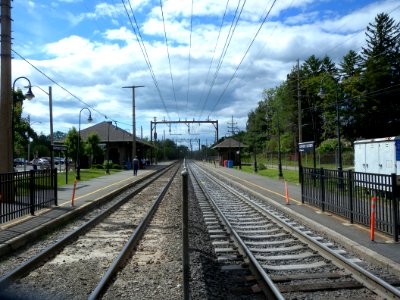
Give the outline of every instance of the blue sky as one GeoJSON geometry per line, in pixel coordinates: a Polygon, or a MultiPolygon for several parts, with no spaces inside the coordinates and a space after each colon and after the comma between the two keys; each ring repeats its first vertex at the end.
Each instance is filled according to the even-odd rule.
{"type": "MultiPolygon", "coordinates": [[[[141,85],[146,86],[136,90],[136,121],[137,135],[150,136],[150,123],[156,116],[158,120],[204,120],[208,118],[219,121],[220,136],[226,135],[232,116],[238,128],[244,130],[248,114],[262,98],[262,91],[280,84],[296,63],[297,58],[301,62],[313,55],[320,57],[327,55],[337,63],[350,49],[359,52],[365,44],[365,29],[378,13],[387,12],[396,20],[400,20],[400,5],[398,0],[375,1],[345,0],[340,1],[286,0],[277,1],[243,0],[230,0],[228,6],[226,1],[202,0],[188,0],[162,0],[164,20],[163,21],[159,0],[128,1],[112,0],[103,1],[67,0],[39,1],[14,0],[12,12],[13,48],[15,52],[12,67],[13,79],[22,76],[28,77],[32,84],[47,90],[51,84],[53,91],[54,130],[66,132],[73,126],[78,127],[80,110],[87,105],[91,110],[95,123],[112,120],[128,131],[132,131],[132,92],[122,86],[141,85]],[[146,51],[147,63],[133,30],[134,17],[138,24],[144,47],[146,51]],[[243,9],[231,38],[227,40],[237,7],[243,9]],[[266,22],[255,36],[268,11],[270,11],[266,22]],[[227,13],[220,32],[221,24],[225,9],[227,13]],[[256,35],[254,42],[245,56],[246,51],[256,35]],[[168,48],[165,41],[164,25],[168,44],[168,48]],[[222,57],[225,42],[228,46],[222,57]]],[[[39,89],[34,87],[35,99],[24,103],[24,116],[29,115],[37,132],[49,133],[48,97],[39,89]]],[[[202,144],[211,142],[214,137],[214,128],[210,125],[192,125],[189,136],[187,126],[172,126],[170,134],[169,127],[157,126],[159,139],[165,130],[166,137],[174,139],[178,133],[180,139],[202,138],[202,144]]],[[[19,79],[15,86],[23,89],[27,82],[19,79]]],[[[82,117],[82,128],[89,126],[82,117]]]]}

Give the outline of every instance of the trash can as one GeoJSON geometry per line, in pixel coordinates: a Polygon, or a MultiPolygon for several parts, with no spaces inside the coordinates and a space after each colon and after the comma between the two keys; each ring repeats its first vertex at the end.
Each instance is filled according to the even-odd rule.
{"type": "Polygon", "coordinates": [[[224,160],[223,164],[225,168],[226,166],[227,168],[227,160],[224,160]]]}
{"type": "Polygon", "coordinates": [[[227,167],[229,168],[233,168],[233,160],[228,160],[227,163],[227,167]]]}

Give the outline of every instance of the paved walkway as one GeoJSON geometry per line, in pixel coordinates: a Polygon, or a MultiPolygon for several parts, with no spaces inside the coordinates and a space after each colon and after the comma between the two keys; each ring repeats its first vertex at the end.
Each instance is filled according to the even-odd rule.
{"type": "Polygon", "coordinates": [[[255,174],[242,172],[234,168],[226,168],[212,165],[207,163],[202,163],[202,165],[227,177],[244,185],[254,192],[258,193],[273,203],[277,205],[287,213],[302,219],[304,223],[312,229],[325,232],[339,243],[343,243],[350,249],[357,253],[362,253],[386,267],[395,267],[400,277],[400,243],[394,243],[393,238],[379,232],[375,231],[375,241],[370,241],[370,237],[369,228],[356,224],[350,224],[348,220],[330,213],[321,211],[316,207],[301,203],[301,188],[299,184],[288,184],[289,205],[286,205],[285,184],[285,180],[276,180],[255,174]]]}
{"type": "Polygon", "coordinates": [[[48,228],[52,228],[76,216],[84,210],[90,208],[107,199],[119,193],[124,187],[144,178],[165,167],[168,164],[157,164],[138,171],[138,176],[133,176],[133,171],[131,170],[112,173],[111,175],[106,175],[86,181],[81,181],[77,182],[73,206],[72,201],[74,183],[58,187],[58,206],[36,212],[35,216],[28,215],[6,223],[0,226],[0,256],[4,255],[35,238],[46,233],[48,228]]]}

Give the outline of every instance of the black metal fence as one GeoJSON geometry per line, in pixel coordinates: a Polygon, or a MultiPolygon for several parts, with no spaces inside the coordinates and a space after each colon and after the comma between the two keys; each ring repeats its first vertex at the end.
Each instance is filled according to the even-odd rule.
{"type": "Polygon", "coordinates": [[[34,215],[35,211],[55,205],[57,205],[57,171],[56,170],[34,170],[23,172],[19,172],[0,174],[0,224],[28,214],[34,215]]]}
{"type": "Polygon", "coordinates": [[[396,243],[399,239],[399,217],[400,213],[399,206],[399,188],[396,184],[396,174],[386,175],[354,172],[350,170],[346,171],[308,168],[302,167],[301,174],[302,201],[321,208],[322,211],[328,211],[346,218],[352,223],[357,223],[370,226],[371,218],[371,204],[373,197],[376,203],[375,208],[375,229],[392,235],[396,243]]]}

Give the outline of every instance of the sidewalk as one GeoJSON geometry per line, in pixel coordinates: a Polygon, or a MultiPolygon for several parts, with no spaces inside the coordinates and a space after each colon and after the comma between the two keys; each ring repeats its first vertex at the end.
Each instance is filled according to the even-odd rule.
{"type": "Polygon", "coordinates": [[[254,193],[260,195],[269,202],[277,206],[286,213],[300,220],[304,224],[313,230],[325,233],[331,239],[343,245],[349,250],[364,256],[381,265],[388,269],[393,269],[400,277],[400,243],[394,243],[393,238],[382,233],[375,231],[375,241],[370,241],[369,228],[356,224],[352,224],[347,220],[328,212],[322,212],[319,208],[301,203],[301,189],[300,185],[288,184],[289,205],[286,204],[285,185],[285,180],[276,180],[255,174],[243,172],[233,168],[216,167],[207,163],[202,163],[202,165],[225,176],[233,181],[238,182],[246,187],[254,193]]]}
{"type": "Polygon", "coordinates": [[[11,252],[17,248],[48,232],[50,229],[60,225],[70,219],[108,199],[119,193],[123,188],[147,177],[168,165],[168,163],[149,166],[145,169],[138,171],[138,176],[133,176],[132,170],[118,172],[110,175],[106,175],[86,181],[81,181],[77,182],[74,201],[74,206],[72,206],[72,199],[74,184],[65,185],[58,188],[58,206],[56,206],[38,211],[35,216],[28,215],[3,224],[0,228],[0,257],[11,252]]]}

